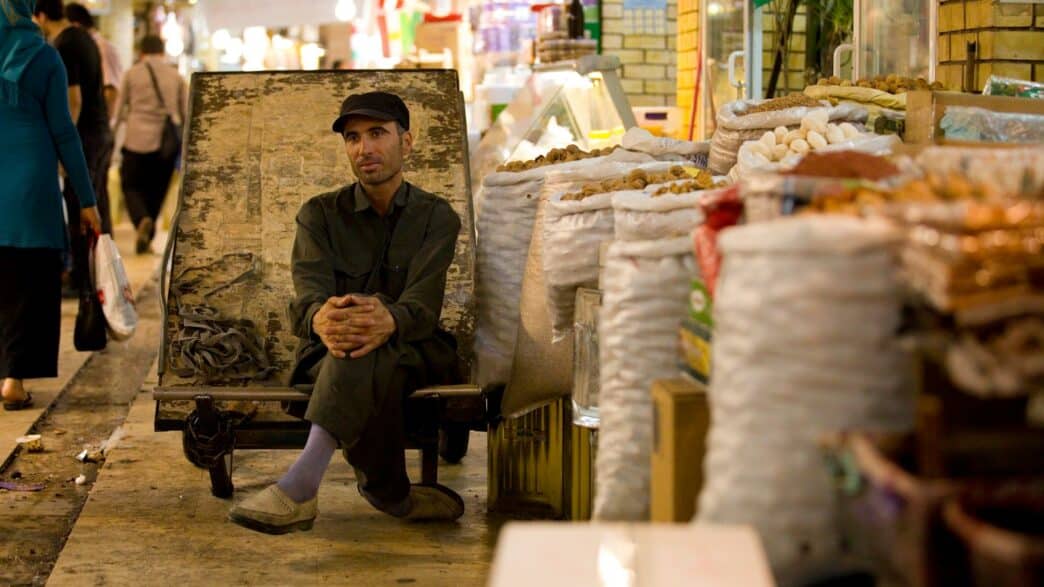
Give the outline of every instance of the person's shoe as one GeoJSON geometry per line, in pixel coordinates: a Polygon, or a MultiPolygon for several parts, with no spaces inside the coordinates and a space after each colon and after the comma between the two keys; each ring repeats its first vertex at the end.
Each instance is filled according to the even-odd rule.
{"type": "Polygon", "coordinates": [[[26,392],[26,395],[23,399],[10,401],[6,400],[2,401],[4,411],[16,411],[28,408],[33,405],[33,398],[31,393],[26,392]]]}
{"type": "Polygon", "coordinates": [[[142,254],[148,252],[151,247],[151,243],[153,236],[154,226],[154,222],[152,218],[146,217],[138,224],[136,232],[136,254],[142,254]]]}
{"type": "Polygon", "coordinates": [[[318,513],[317,497],[302,503],[295,502],[274,484],[262,491],[234,505],[229,512],[229,520],[250,529],[270,534],[284,534],[289,532],[310,530],[318,513]]]}
{"type": "Polygon", "coordinates": [[[455,521],[463,515],[465,508],[463,500],[458,494],[447,487],[440,485],[412,485],[410,491],[410,508],[408,512],[402,519],[410,521],[455,521]]]}

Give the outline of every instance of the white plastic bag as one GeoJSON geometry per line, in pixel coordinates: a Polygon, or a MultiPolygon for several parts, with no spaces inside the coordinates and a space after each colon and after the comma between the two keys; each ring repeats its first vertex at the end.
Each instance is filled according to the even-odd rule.
{"type": "Polygon", "coordinates": [[[714,371],[709,390],[712,423],[704,462],[705,484],[700,496],[698,522],[750,524],[758,529],[775,572],[802,571],[802,565],[837,559],[840,544],[834,486],[822,459],[818,443],[824,434],[850,428],[904,430],[912,424],[912,397],[905,379],[903,352],[895,337],[901,316],[893,248],[901,236],[885,225],[852,218],[815,216],[786,218],[727,229],[718,239],[724,258],[715,296],[713,361],[714,371]]]}
{"type": "MultiPolygon", "coordinates": [[[[730,171],[729,175],[732,180],[737,182],[755,172],[770,172],[786,170],[795,166],[805,156],[793,152],[779,161],[768,161],[753,151],[756,141],[748,141],[741,146],[738,153],[736,166],[730,171]]],[[[902,141],[895,135],[879,135],[871,133],[864,133],[844,142],[832,144],[810,152],[820,153],[835,151],[857,151],[877,155],[889,155],[902,141]]]]}
{"type": "Polygon", "coordinates": [[[698,273],[693,257],[691,237],[648,241],[615,241],[610,245],[603,287],[603,303],[599,320],[600,393],[599,398],[600,428],[597,458],[597,488],[593,517],[598,520],[647,520],[649,515],[650,463],[654,423],[650,387],[653,380],[678,374],[677,351],[678,329],[687,309],[691,281],[698,273]]]}
{"type": "MultiPolygon", "coordinates": [[[[736,101],[728,103],[719,110],[716,119],[719,128],[738,130],[743,129],[773,129],[779,126],[795,126],[800,124],[802,119],[812,112],[820,108],[810,107],[796,107],[779,110],[761,112],[743,115],[738,113],[764,100],[747,101],[736,101]]],[[[827,102],[823,102],[823,108],[827,108],[830,121],[866,122],[868,116],[867,108],[851,103],[842,103],[835,106],[829,106],[827,102]]]]}
{"type": "Polygon", "coordinates": [[[98,292],[111,337],[116,340],[126,340],[134,334],[138,320],[131,286],[125,271],[118,248],[110,235],[102,234],[98,238],[94,251],[94,267],[95,287],[98,292]]]}

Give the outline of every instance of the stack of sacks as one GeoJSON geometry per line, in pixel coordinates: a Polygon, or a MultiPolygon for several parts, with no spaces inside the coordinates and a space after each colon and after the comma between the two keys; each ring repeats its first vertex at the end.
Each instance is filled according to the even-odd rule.
{"type": "Polygon", "coordinates": [[[712,427],[708,436],[704,487],[700,497],[698,522],[748,524],[758,528],[776,573],[800,572],[808,565],[837,560],[841,546],[832,481],[817,446],[823,435],[845,429],[904,430],[912,425],[912,399],[905,375],[905,358],[895,337],[901,317],[894,248],[901,237],[887,225],[839,216],[795,217],[731,228],[721,233],[718,243],[725,257],[715,296],[713,362],[714,370],[709,387],[712,427]]]}
{"type": "Polygon", "coordinates": [[[781,127],[791,130],[798,129],[803,118],[818,110],[826,111],[828,120],[837,123],[864,123],[867,117],[866,109],[846,103],[832,108],[826,102],[818,102],[799,93],[766,101],[737,101],[726,104],[717,114],[715,132],[712,138],[708,166],[711,172],[718,175],[728,174],[737,161],[737,155],[741,146],[746,142],[760,139],[766,132],[781,127]]]}
{"type": "MultiPolygon", "coordinates": [[[[579,192],[586,184],[609,177],[624,176],[642,166],[652,171],[640,170],[642,174],[667,171],[670,163],[625,161],[609,157],[583,160],[573,164],[548,167],[541,191],[521,284],[519,302],[516,307],[515,352],[501,406],[502,412],[507,415],[516,415],[568,393],[572,382],[572,341],[569,336],[554,337],[545,270],[545,259],[569,262],[569,257],[561,258],[561,240],[572,237],[553,229],[551,245],[559,248],[545,255],[546,219],[553,215],[551,201],[555,196],[579,192]]],[[[556,228],[577,228],[581,223],[595,232],[593,239],[597,240],[599,230],[611,234],[611,210],[581,211],[582,222],[559,224],[560,217],[555,217],[556,228]]],[[[584,261],[592,265],[597,279],[597,243],[591,250],[591,234],[577,234],[575,244],[583,246],[584,261]]],[[[575,298],[569,298],[568,318],[571,322],[575,298]]]]}
{"type": "Polygon", "coordinates": [[[599,400],[600,424],[594,517],[600,520],[647,520],[649,515],[650,463],[654,425],[650,386],[655,379],[677,375],[678,327],[687,310],[691,283],[698,274],[693,256],[690,233],[704,220],[697,202],[707,191],[657,193],[665,186],[651,186],[644,192],[620,192],[613,197],[616,239],[610,246],[602,285],[603,299],[599,328],[600,395],[599,400]]]}
{"type": "Polygon", "coordinates": [[[477,363],[476,381],[482,386],[507,382],[511,369],[519,320],[519,308],[524,270],[532,236],[538,204],[546,176],[555,171],[608,163],[637,163],[653,161],[648,154],[617,150],[608,156],[537,167],[517,172],[495,172],[485,177],[482,188],[483,202],[476,222],[478,234],[476,289],[477,313],[475,352],[477,363]]]}
{"type": "Polygon", "coordinates": [[[598,259],[602,243],[613,240],[614,224],[613,195],[626,191],[643,190],[650,184],[662,183],[666,179],[687,176],[687,172],[677,163],[657,162],[640,165],[627,171],[620,167],[588,168],[588,175],[554,173],[548,175],[545,185],[545,192],[549,192],[543,224],[544,253],[543,262],[553,338],[556,342],[571,334],[576,293],[579,287],[597,288],[599,268],[598,259]]]}

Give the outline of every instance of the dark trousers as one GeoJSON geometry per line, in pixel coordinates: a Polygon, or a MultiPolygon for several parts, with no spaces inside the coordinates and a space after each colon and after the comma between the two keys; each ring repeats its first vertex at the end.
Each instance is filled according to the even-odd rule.
{"type": "Polygon", "coordinates": [[[359,359],[337,359],[327,354],[311,371],[315,378],[313,390],[304,418],[328,431],[345,447],[348,462],[355,469],[359,486],[366,498],[379,510],[401,503],[409,494],[410,484],[405,465],[405,431],[403,405],[406,398],[423,383],[415,370],[404,368],[398,360],[399,354],[387,345],[359,359]]]}
{"type": "Polygon", "coordinates": [[[148,218],[156,220],[161,211],[175,166],[175,158],[164,158],[157,152],[142,154],[123,149],[120,173],[122,187],[128,212],[135,226],[139,226],[143,219],[148,218]]]}
{"type": "Polygon", "coordinates": [[[25,249],[10,247],[0,247],[0,288],[0,379],[9,377],[17,379],[51,377],[57,376],[57,371],[61,315],[61,251],[49,249],[25,249]]]}
{"type": "MultiPolygon", "coordinates": [[[[112,234],[112,226],[107,186],[108,170],[114,148],[112,134],[107,130],[94,134],[80,134],[89,173],[96,197],[98,212],[101,218],[102,232],[106,234],[112,234]]],[[[65,181],[63,196],[67,208],[70,243],[72,250],[72,259],[87,258],[86,250],[88,246],[86,237],[80,233],[80,210],[79,197],[72,188],[71,182],[65,181]]],[[[72,267],[71,283],[80,283],[80,270],[74,263],[72,267]]]]}

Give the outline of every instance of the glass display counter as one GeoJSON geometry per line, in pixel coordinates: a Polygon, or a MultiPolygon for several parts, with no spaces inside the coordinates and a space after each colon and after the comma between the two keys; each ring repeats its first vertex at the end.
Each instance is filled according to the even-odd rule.
{"type": "Polygon", "coordinates": [[[523,87],[482,138],[471,157],[471,172],[472,186],[477,189],[484,177],[506,161],[531,160],[555,148],[563,148],[573,143],[585,151],[619,144],[625,130],[635,125],[635,119],[617,74],[620,64],[616,57],[592,55],[577,60],[535,66],[532,74],[523,87]]]}

